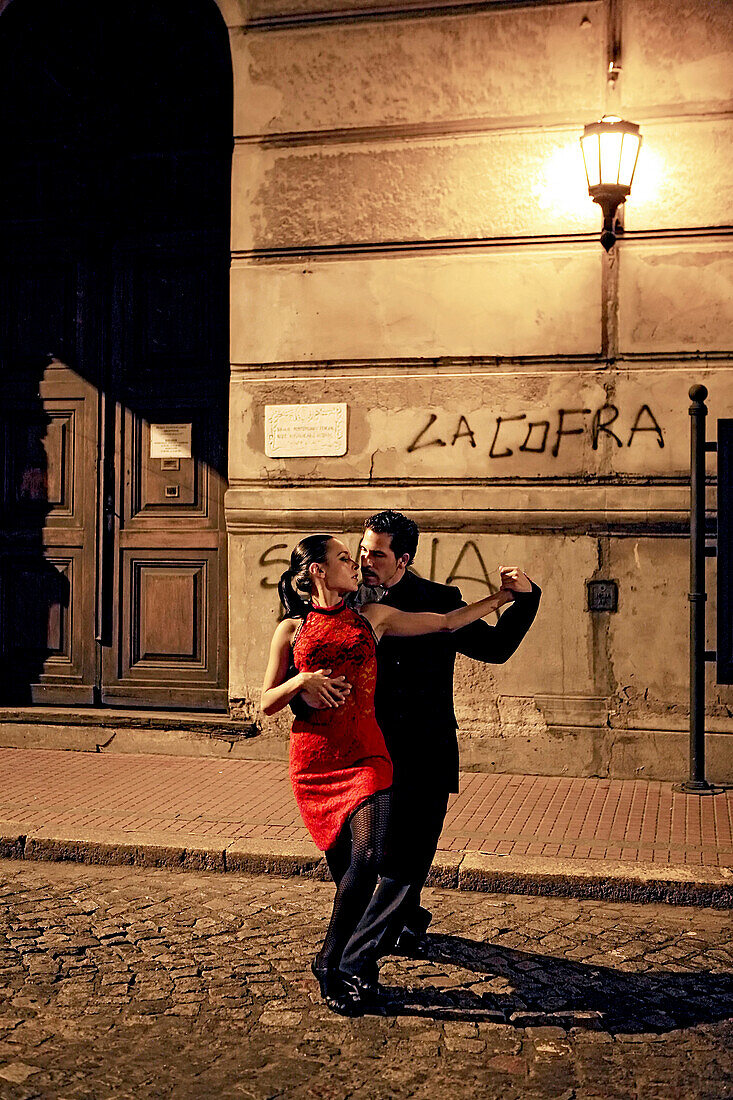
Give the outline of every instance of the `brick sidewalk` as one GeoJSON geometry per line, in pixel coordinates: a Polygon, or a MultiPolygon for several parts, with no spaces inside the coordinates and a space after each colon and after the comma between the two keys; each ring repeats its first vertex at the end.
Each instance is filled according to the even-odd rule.
{"type": "MultiPolygon", "coordinates": [[[[286,764],[273,762],[0,748],[0,819],[21,824],[25,828],[162,834],[173,844],[180,835],[256,841],[308,842],[290,790],[286,764]]],[[[615,861],[685,867],[724,868],[733,866],[733,790],[704,797],[675,793],[668,782],[461,773],[461,793],[452,797],[440,847],[447,855],[474,852],[503,856],[615,861]]]]}

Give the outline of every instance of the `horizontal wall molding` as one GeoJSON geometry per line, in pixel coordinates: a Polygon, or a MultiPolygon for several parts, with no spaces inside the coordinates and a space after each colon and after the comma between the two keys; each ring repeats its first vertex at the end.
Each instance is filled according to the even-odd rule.
{"type": "MultiPolygon", "coordinates": [[[[402,478],[398,476],[386,478],[346,478],[342,479],[309,477],[305,486],[302,480],[285,476],[277,479],[269,477],[265,484],[262,478],[230,478],[230,490],[241,489],[255,490],[261,494],[264,483],[268,492],[296,491],[310,493],[320,489],[337,492],[349,489],[368,489],[399,488],[405,491],[417,489],[448,490],[480,489],[484,493],[504,487],[511,487],[514,491],[531,489],[542,491],[570,488],[586,492],[602,487],[607,497],[609,488],[620,491],[642,487],[646,489],[683,487],[689,497],[689,475],[578,475],[574,477],[535,477],[509,476],[402,478]]],[[[715,477],[707,474],[706,484],[715,485],[715,477]]]]}
{"type": "MultiPolygon", "coordinates": [[[[454,252],[485,252],[510,248],[516,249],[598,244],[601,218],[599,209],[599,234],[549,234],[545,236],[443,239],[379,242],[353,242],[312,246],[261,248],[232,251],[232,265],[256,262],[261,264],[340,259],[363,256],[387,257],[399,254],[427,253],[432,254],[446,254],[454,252]]],[[[733,238],[733,225],[688,228],[626,231],[619,247],[650,242],[678,242],[697,239],[733,238]]]]}
{"type": "MultiPolygon", "coordinates": [[[[391,495],[389,505],[409,513],[423,531],[474,534],[550,535],[600,537],[666,537],[685,538],[688,532],[683,514],[672,512],[619,512],[612,515],[606,511],[566,512],[547,511],[529,516],[522,512],[510,510],[476,514],[461,512],[429,512],[403,505],[397,505],[391,495]]],[[[279,510],[243,512],[236,509],[227,512],[227,529],[229,534],[306,533],[322,530],[337,533],[359,531],[366,516],[387,506],[384,497],[372,507],[359,510],[329,510],[311,511],[279,510]]]]}
{"type": "Polygon", "coordinates": [[[422,358],[366,359],[319,361],[295,361],[271,363],[232,363],[230,367],[232,376],[253,376],[251,381],[263,384],[275,379],[279,381],[290,372],[307,377],[336,374],[342,377],[358,379],[399,375],[436,378],[467,375],[522,374],[533,377],[542,372],[576,374],[586,370],[595,373],[614,366],[614,361],[593,356],[550,356],[536,357],[528,356],[513,358],[492,357],[482,358],[422,358]]]}
{"type": "Polygon", "coordinates": [[[374,126],[304,131],[234,135],[234,147],[254,145],[267,148],[316,147],[356,144],[420,141],[447,138],[470,138],[487,134],[524,134],[577,131],[579,140],[588,118],[575,122],[556,114],[528,119],[501,118],[497,119],[462,119],[448,122],[383,124],[374,126]]]}
{"type": "Polygon", "coordinates": [[[442,254],[458,251],[466,252],[483,251],[506,248],[534,247],[597,243],[598,237],[594,234],[565,234],[525,237],[470,238],[377,242],[351,242],[310,246],[260,248],[232,251],[232,263],[254,261],[261,263],[292,261],[298,263],[303,259],[319,259],[344,258],[375,255],[389,257],[399,254],[423,253],[442,254]]]}
{"type": "Polygon", "coordinates": [[[462,357],[336,360],[328,361],[295,361],[271,363],[231,363],[231,376],[262,384],[273,380],[284,381],[289,371],[295,376],[309,377],[337,375],[341,377],[365,380],[370,377],[405,375],[412,379],[423,376],[436,379],[458,376],[474,376],[511,375],[533,377],[543,373],[572,375],[585,373],[602,374],[606,372],[639,373],[659,369],[688,372],[693,364],[699,364],[701,371],[713,367],[720,372],[733,369],[733,350],[727,351],[660,353],[625,353],[614,357],[590,356],[534,356],[466,358],[462,357]]]}
{"type": "MultiPolygon", "coordinates": [[[[378,142],[402,142],[447,138],[471,138],[482,135],[525,134],[556,132],[578,133],[578,141],[588,120],[587,114],[577,119],[568,119],[566,115],[548,114],[528,117],[482,118],[455,119],[448,122],[399,123],[374,126],[287,132],[258,133],[234,135],[234,147],[255,145],[266,148],[317,147],[378,142]]],[[[634,111],[634,120],[643,126],[688,124],[729,120],[733,118],[733,111],[721,111],[713,109],[700,109],[698,105],[687,111],[677,108],[671,111],[662,105],[653,109],[634,111]]]]}
{"type": "Polygon", "coordinates": [[[248,487],[231,487],[224,498],[228,533],[327,531],[359,531],[365,516],[388,506],[412,515],[424,532],[602,535],[651,535],[685,537],[689,534],[689,490],[680,478],[676,485],[520,485],[518,479],[511,479],[512,507],[507,509],[507,484],[482,485],[462,483],[460,489],[448,479],[441,483],[421,485],[392,482],[364,485],[281,487],[254,482],[248,487]]]}
{"type": "Polygon", "coordinates": [[[490,12],[559,6],[566,7],[572,4],[581,5],[585,0],[457,0],[453,3],[442,0],[418,4],[406,3],[390,7],[379,5],[360,8],[346,7],[339,9],[308,12],[287,12],[250,18],[240,29],[246,33],[258,33],[326,25],[385,21],[408,20],[477,14],[490,12]]]}

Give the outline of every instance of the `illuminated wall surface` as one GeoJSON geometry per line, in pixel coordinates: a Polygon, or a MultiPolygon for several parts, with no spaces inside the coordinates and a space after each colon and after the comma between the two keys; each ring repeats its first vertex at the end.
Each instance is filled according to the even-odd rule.
{"type": "MultiPolygon", "coordinates": [[[[688,389],[700,381],[710,390],[709,435],[718,416],[733,416],[733,307],[732,168],[733,6],[726,0],[630,0],[566,3],[402,4],[395,0],[218,0],[230,30],[235,76],[235,146],[233,167],[230,488],[226,498],[230,553],[231,696],[234,706],[252,715],[279,606],[274,586],[291,547],[305,532],[340,532],[355,550],[362,518],[390,505],[411,514],[423,530],[417,568],[440,581],[453,580],[470,600],[486,593],[499,563],[521,564],[545,589],[540,617],[516,657],[500,668],[459,660],[455,682],[463,765],[511,771],[686,778],[688,744],[688,389]],[[624,212],[626,234],[608,258],[598,242],[602,213],[588,198],[579,142],[583,126],[606,112],[640,123],[643,139],[633,190],[624,212]],[[265,405],[347,404],[347,453],[330,457],[267,457],[265,443],[265,405]],[[617,582],[617,612],[588,611],[587,581],[617,582]],[[606,80],[612,27],[619,32],[621,70],[614,88],[606,80]]],[[[733,779],[733,689],[718,686],[708,666],[708,775],[733,779]]],[[[282,757],[287,749],[287,716],[264,721],[251,753],[282,757]]],[[[715,562],[709,561],[709,648],[715,647],[715,562]]]]}

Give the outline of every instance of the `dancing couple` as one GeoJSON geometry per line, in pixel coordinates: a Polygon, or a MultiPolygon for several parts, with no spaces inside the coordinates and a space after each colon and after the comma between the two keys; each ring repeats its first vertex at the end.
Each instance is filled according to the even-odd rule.
{"type": "Polygon", "coordinates": [[[290,566],[282,575],[278,591],[288,616],[275,629],[262,694],[262,711],[269,716],[290,705],[295,713],[290,742],[290,775],[297,803],[307,829],[324,855],[337,889],[324,943],[312,966],[327,1006],[342,1015],[357,1015],[379,1000],[378,959],[396,949],[418,953],[431,916],[420,904],[420,894],[437,847],[450,792],[458,788],[458,753],[453,700],[453,665],[457,651],[486,662],[502,662],[515,651],[535,617],[541,591],[518,568],[501,567],[499,592],[466,606],[457,588],[423,580],[408,569],[416,551],[419,532],[414,522],[391,510],[368,518],[359,551],[364,588],[359,588],[357,566],[342,540],[322,533],[304,538],[292,552],[290,566]],[[511,603],[494,627],[480,620],[511,603]]]}

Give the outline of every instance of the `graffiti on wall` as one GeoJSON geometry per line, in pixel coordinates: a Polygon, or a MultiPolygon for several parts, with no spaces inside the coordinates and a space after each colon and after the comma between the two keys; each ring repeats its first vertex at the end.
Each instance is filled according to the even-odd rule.
{"type": "MultiPolygon", "coordinates": [[[[415,570],[421,575],[427,576],[430,580],[448,584],[475,583],[485,588],[490,593],[497,592],[499,585],[498,570],[492,565],[488,565],[477,543],[473,540],[464,541],[457,553],[451,553],[446,557],[450,564],[447,570],[441,552],[443,541],[437,536],[430,539],[429,571],[415,570]]],[[[279,542],[271,545],[259,557],[260,577],[259,582],[261,589],[276,590],[281,573],[288,566],[291,544],[279,542]]],[[[480,598],[481,592],[471,598],[480,598]]],[[[280,607],[280,618],[284,612],[280,607]]]]}
{"type": "Polygon", "coordinates": [[[431,412],[421,428],[405,449],[410,454],[427,447],[468,446],[472,448],[488,443],[488,457],[492,459],[506,458],[516,453],[548,454],[555,458],[559,455],[563,439],[570,436],[586,435],[590,437],[592,449],[597,451],[600,439],[609,439],[618,447],[631,447],[638,438],[651,432],[661,449],[665,446],[663,430],[648,404],[642,404],[633,417],[623,417],[618,407],[612,404],[605,404],[594,411],[589,408],[560,408],[542,419],[532,419],[532,413],[523,413],[509,417],[498,416],[494,418],[490,442],[473,429],[466,414],[462,414],[455,420],[431,412]]]}
{"type": "MultiPolygon", "coordinates": [[[[588,436],[593,450],[598,450],[602,440],[610,440],[611,447],[630,448],[641,438],[653,439],[659,448],[665,448],[665,437],[660,423],[648,403],[625,413],[614,404],[606,403],[597,408],[560,408],[540,416],[533,412],[493,417],[488,432],[465,414],[456,415],[426,413],[418,432],[405,448],[409,455],[425,448],[462,446],[474,449],[480,448],[492,459],[499,459],[522,453],[545,454],[557,459],[567,437],[588,436]]],[[[428,557],[424,539],[417,572],[441,583],[479,585],[479,592],[471,592],[471,598],[480,598],[481,589],[495,592],[500,584],[494,563],[488,566],[477,541],[465,540],[456,553],[455,542],[432,537],[428,557]]],[[[261,589],[276,590],[280,575],[289,563],[290,544],[278,542],[269,546],[259,557],[261,589]]]]}

